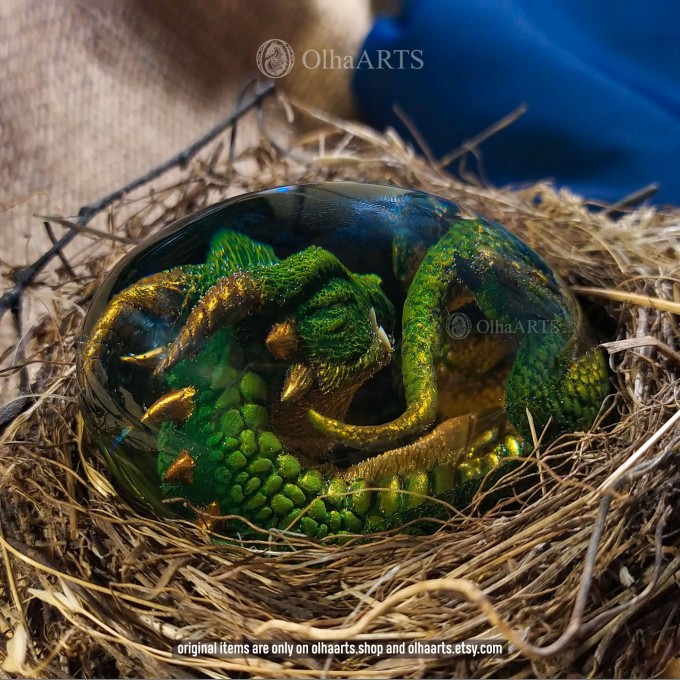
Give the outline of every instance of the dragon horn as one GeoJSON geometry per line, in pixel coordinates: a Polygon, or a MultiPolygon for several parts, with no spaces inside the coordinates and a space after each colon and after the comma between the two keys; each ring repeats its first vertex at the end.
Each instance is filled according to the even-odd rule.
{"type": "Polygon", "coordinates": [[[173,342],[168,345],[154,371],[155,376],[169,369],[182,359],[200,350],[213,332],[224,326],[236,324],[246,317],[261,300],[259,288],[251,276],[239,272],[221,279],[205,293],[192,310],[186,322],[173,342]]]}
{"type": "Polygon", "coordinates": [[[191,273],[181,268],[177,268],[146,277],[133,284],[113,297],[91,333],[84,341],[81,352],[81,360],[85,375],[93,375],[101,364],[106,364],[115,347],[130,345],[140,328],[134,322],[142,316],[148,316],[171,325],[180,315],[191,287],[191,273]]]}

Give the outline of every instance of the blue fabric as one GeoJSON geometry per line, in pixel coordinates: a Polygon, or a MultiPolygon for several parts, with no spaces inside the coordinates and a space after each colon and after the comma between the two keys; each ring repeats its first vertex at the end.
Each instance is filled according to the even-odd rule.
{"type": "Polygon", "coordinates": [[[680,0],[607,0],[416,0],[406,3],[401,17],[377,19],[363,46],[374,68],[356,68],[352,79],[359,107],[365,120],[379,129],[389,125],[410,137],[392,108],[398,103],[440,158],[525,102],[528,113],[481,145],[484,171],[493,184],[523,183],[548,178],[589,198],[616,201],[652,182],[660,183],[652,202],[680,204],[680,0]],[[404,59],[405,69],[377,68],[377,50],[422,50],[422,69],[415,60],[404,59]]]}

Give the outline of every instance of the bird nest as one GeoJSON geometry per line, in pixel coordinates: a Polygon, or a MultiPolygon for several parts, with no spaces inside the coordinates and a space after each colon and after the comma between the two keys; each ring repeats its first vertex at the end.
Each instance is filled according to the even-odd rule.
{"type": "MultiPolygon", "coordinates": [[[[680,254],[680,212],[625,205],[596,206],[544,182],[516,190],[498,190],[452,177],[442,164],[417,154],[393,132],[384,133],[314,112],[314,130],[283,148],[268,135],[239,152],[223,140],[186,163],[199,147],[168,164],[177,176],[162,175],[151,193],[142,180],[81,212],[77,221],[58,220],[77,236],[69,247],[51,249],[56,265],[33,282],[15,271],[15,288],[4,298],[20,329],[20,302],[38,295],[50,311],[21,331],[19,341],[3,353],[3,392],[18,386],[20,393],[2,408],[0,630],[9,642],[0,655],[6,672],[38,677],[418,677],[647,676],[661,672],[678,648],[680,549],[677,382],[680,365],[676,320],[680,307],[676,269],[680,254]],[[505,225],[534,247],[576,291],[608,350],[615,389],[593,431],[563,437],[547,448],[540,444],[502,483],[507,491],[494,506],[476,497],[469,512],[452,512],[432,535],[381,534],[367,542],[326,545],[294,535],[273,535],[269,549],[215,543],[205,531],[188,521],[161,519],[117,494],[85,433],[78,413],[75,356],[85,308],[113,264],[138,241],[172,220],[225,197],[273,186],[338,179],[386,183],[429,191],[505,225]],[[173,655],[178,641],[382,641],[386,640],[457,642],[473,639],[502,642],[505,652],[494,655],[334,653],[332,647],[306,658],[277,654],[173,655]]],[[[310,118],[310,111],[286,104],[286,113],[310,118]]],[[[473,158],[476,149],[462,147],[456,158],[473,158]]]]}

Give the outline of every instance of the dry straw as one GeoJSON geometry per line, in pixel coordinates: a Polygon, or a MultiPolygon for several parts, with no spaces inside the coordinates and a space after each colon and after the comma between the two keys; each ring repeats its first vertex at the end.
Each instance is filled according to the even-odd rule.
{"type": "MultiPolygon", "coordinates": [[[[25,291],[23,302],[46,310],[3,355],[3,394],[19,383],[31,396],[6,405],[0,457],[0,631],[8,640],[3,671],[37,677],[237,677],[416,677],[647,676],[661,671],[678,648],[680,551],[677,376],[680,364],[676,322],[680,299],[676,268],[680,249],[680,212],[626,207],[593,211],[578,197],[545,184],[500,191],[455,179],[433,160],[418,156],[393,132],[382,133],[278,100],[268,108],[313,121],[315,130],[283,152],[263,127],[261,142],[233,156],[226,144],[211,150],[165,184],[127,194],[85,227],[53,268],[25,291]],[[547,449],[540,445],[506,484],[509,497],[491,510],[452,515],[434,535],[416,537],[392,533],[369,542],[327,547],[296,536],[272,535],[256,551],[238,543],[217,546],[191,523],[162,521],[117,496],[83,432],[77,410],[74,360],[79,329],[94,289],[130,245],[173,219],[226,196],[278,185],[342,179],[382,182],[428,190],[507,226],[538,250],[576,290],[604,332],[617,394],[605,405],[602,422],[592,432],[566,437],[547,449]],[[476,637],[510,642],[510,654],[500,657],[415,659],[364,657],[300,659],[214,658],[172,659],[170,646],[181,639],[335,639],[366,638],[463,640],[476,637]],[[528,488],[511,484],[520,477],[533,479],[528,488]]],[[[477,151],[471,145],[450,157],[469,160],[477,151]]]]}

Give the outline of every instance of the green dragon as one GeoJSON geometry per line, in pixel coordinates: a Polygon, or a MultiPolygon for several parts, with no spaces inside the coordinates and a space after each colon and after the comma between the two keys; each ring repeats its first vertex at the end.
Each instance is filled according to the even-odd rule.
{"type": "MultiPolygon", "coordinates": [[[[179,319],[173,341],[119,359],[164,385],[164,395],[145,407],[141,424],[156,432],[162,496],[187,499],[203,527],[213,528],[221,515],[237,516],[218,525],[227,534],[256,535],[259,529],[287,529],[314,538],[372,532],[403,524],[432,510],[432,498],[448,498],[464,485],[474,485],[505,458],[518,456],[536,431],[546,443],[563,433],[590,428],[610,387],[604,354],[592,345],[576,301],[533,250],[499,226],[479,219],[460,219],[425,252],[394,239],[394,269],[407,292],[401,315],[401,343],[395,348],[395,309],[377,275],[352,273],[329,251],[315,245],[280,260],[271,247],[226,228],[215,235],[206,262],[178,267],[145,277],[114,296],[83,347],[84,373],[92,373],[117,327],[140,310],[179,319]],[[390,363],[403,382],[404,411],[387,423],[349,424],[344,421],[360,387],[371,389],[376,374],[390,363]],[[489,323],[523,332],[492,335],[474,332],[463,338],[446,331],[452,313],[466,315],[473,308],[489,323]],[[337,464],[337,450],[359,449],[345,466],[337,464]]],[[[375,393],[375,411],[380,413],[380,393],[375,393]]]]}

